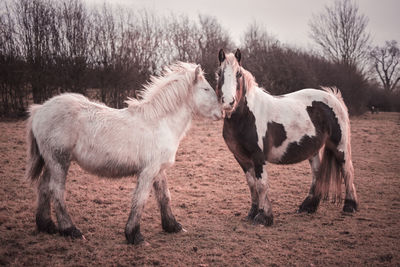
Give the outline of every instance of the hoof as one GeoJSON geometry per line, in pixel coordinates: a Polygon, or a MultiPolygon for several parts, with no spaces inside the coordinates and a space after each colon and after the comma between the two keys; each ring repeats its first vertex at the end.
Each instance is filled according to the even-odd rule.
{"type": "Polygon", "coordinates": [[[358,206],[356,202],[353,200],[349,199],[345,199],[343,210],[345,212],[352,213],[358,210],[358,206]]]}
{"type": "Polygon", "coordinates": [[[162,227],[165,232],[170,233],[177,233],[183,230],[182,225],[175,220],[172,222],[168,222],[168,223],[164,221],[162,223],[162,227]]]}
{"type": "Polygon", "coordinates": [[[36,217],[36,222],[37,228],[39,232],[43,232],[51,234],[55,234],[59,231],[58,230],[54,222],[50,219],[44,219],[40,217],[36,217]]]}
{"type": "Polygon", "coordinates": [[[256,216],[258,213],[258,205],[254,204],[253,203],[248,214],[246,218],[246,220],[251,221],[253,221],[256,216]]]}
{"type": "Polygon", "coordinates": [[[315,213],[319,205],[320,201],[320,199],[316,197],[312,197],[308,196],[299,207],[298,211],[296,212],[301,213],[305,212],[310,213],[315,213]]]}
{"type": "Polygon", "coordinates": [[[74,226],[61,230],[59,230],[60,235],[64,236],[68,236],[74,238],[74,239],[79,238],[83,238],[83,235],[79,229],[78,229],[74,226]]]}
{"type": "Polygon", "coordinates": [[[255,217],[254,220],[254,224],[260,224],[266,226],[271,226],[273,223],[273,215],[267,215],[263,209],[260,209],[258,213],[255,217]]]}
{"type": "Polygon", "coordinates": [[[130,232],[129,233],[126,229],[125,232],[125,234],[128,244],[132,244],[137,245],[142,244],[144,241],[144,239],[141,233],[140,232],[140,226],[136,227],[130,232]]]}

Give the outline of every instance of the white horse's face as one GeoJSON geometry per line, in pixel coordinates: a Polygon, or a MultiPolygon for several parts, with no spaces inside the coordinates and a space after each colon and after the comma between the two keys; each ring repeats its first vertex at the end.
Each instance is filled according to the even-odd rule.
{"type": "Polygon", "coordinates": [[[242,76],[240,64],[240,53],[239,49],[235,54],[234,58],[232,54],[225,55],[224,51],[221,48],[219,55],[220,66],[217,73],[217,86],[216,90],[219,102],[221,103],[223,109],[226,113],[230,113],[234,111],[240,99],[238,99],[239,84],[239,80],[242,76]]]}
{"type": "Polygon", "coordinates": [[[202,73],[200,73],[200,67],[197,67],[196,72],[196,78],[193,89],[193,97],[194,107],[195,113],[203,117],[209,118],[217,120],[222,118],[222,113],[220,105],[218,102],[217,96],[215,92],[211,86],[207,81],[202,73]]]}

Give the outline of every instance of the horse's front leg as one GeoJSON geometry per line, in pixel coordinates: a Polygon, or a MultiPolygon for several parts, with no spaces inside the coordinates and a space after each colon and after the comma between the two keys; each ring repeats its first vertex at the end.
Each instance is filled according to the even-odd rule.
{"type": "Polygon", "coordinates": [[[268,183],[266,165],[262,165],[260,166],[255,166],[256,173],[255,174],[255,186],[257,191],[258,197],[258,210],[257,214],[254,219],[254,223],[261,224],[266,225],[264,226],[269,226],[273,224],[273,216],[271,203],[268,196],[268,183]],[[258,173],[260,169],[263,173],[258,173]]]}
{"type": "Polygon", "coordinates": [[[133,196],[132,204],[130,213],[125,229],[125,235],[128,242],[136,245],[142,243],[144,239],[140,231],[140,221],[141,217],[144,207],[149,195],[155,177],[158,173],[159,169],[152,167],[147,167],[139,174],[136,187],[133,196]]]}
{"type": "Polygon", "coordinates": [[[255,183],[255,175],[252,161],[249,159],[246,160],[241,157],[234,155],[235,158],[241,167],[244,173],[245,173],[247,184],[248,184],[251,196],[251,207],[248,214],[246,218],[248,220],[253,220],[257,214],[258,212],[258,195],[255,183]]]}
{"type": "Polygon", "coordinates": [[[170,204],[171,199],[170,194],[167,183],[166,175],[164,170],[160,172],[160,173],[154,181],[153,186],[156,198],[160,209],[162,226],[163,230],[170,233],[174,233],[178,232],[182,230],[181,224],[177,222],[172,212],[170,204]]]}

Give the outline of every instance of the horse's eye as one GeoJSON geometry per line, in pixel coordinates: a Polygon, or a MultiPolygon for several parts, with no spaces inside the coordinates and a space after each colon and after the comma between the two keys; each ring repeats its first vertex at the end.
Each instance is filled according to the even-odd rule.
{"type": "Polygon", "coordinates": [[[209,91],[209,88],[204,88],[205,91],[209,91]]]}

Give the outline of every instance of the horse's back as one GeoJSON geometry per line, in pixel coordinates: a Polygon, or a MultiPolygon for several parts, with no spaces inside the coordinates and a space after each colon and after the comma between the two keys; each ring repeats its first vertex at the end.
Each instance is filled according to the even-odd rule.
{"type": "Polygon", "coordinates": [[[41,105],[34,106],[31,111],[32,131],[40,146],[44,146],[44,145],[53,147],[57,146],[64,150],[72,146],[77,136],[78,132],[81,128],[81,122],[80,117],[86,106],[90,104],[90,101],[82,95],[69,93],[56,96],[48,100],[41,105]]]}

